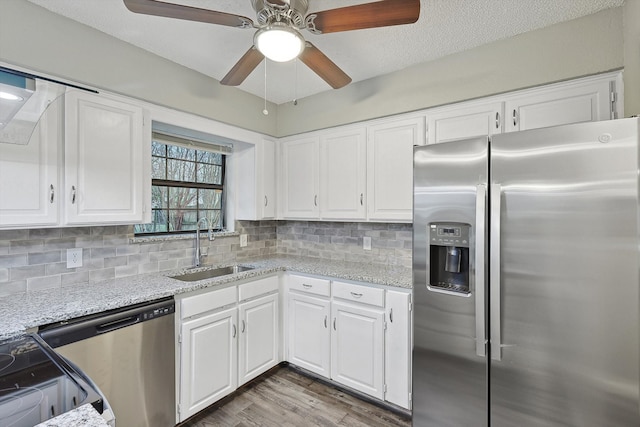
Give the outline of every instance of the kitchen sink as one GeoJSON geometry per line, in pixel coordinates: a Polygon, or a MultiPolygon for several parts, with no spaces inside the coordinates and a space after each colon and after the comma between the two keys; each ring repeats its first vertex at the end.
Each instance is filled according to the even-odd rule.
{"type": "Polygon", "coordinates": [[[188,281],[188,282],[214,278],[242,272],[252,270],[255,268],[251,267],[236,265],[232,265],[234,266],[229,266],[212,269],[203,270],[198,272],[186,273],[179,275],[169,277],[183,281],[188,281]]]}

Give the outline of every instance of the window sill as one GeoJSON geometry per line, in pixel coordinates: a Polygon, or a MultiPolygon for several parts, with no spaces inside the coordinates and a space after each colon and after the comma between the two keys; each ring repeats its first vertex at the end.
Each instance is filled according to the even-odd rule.
{"type": "MultiPolygon", "coordinates": [[[[178,234],[157,235],[151,236],[142,236],[134,237],[130,238],[129,243],[142,243],[159,242],[179,240],[193,240],[195,237],[195,231],[194,233],[178,234]]],[[[241,234],[237,231],[222,231],[220,232],[213,232],[212,234],[214,238],[239,236],[241,234]]],[[[206,236],[207,230],[201,230],[201,236],[206,236]]]]}

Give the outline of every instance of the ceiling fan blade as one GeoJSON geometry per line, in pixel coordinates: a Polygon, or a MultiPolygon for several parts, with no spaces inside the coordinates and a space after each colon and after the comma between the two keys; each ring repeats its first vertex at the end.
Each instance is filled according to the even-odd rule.
{"type": "Polygon", "coordinates": [[[237,86],[241,84],[262,61],[265,57],[256,48],[252,46],[223,78],[220,84],[231,86],[237,86]]]}
{"type": "Polygon", "coordinates": [[[327,10],[310,14],[306,17],[308,30],[314,33],[328,33],[363,29],[406,24],[414,23],[418,20],[420,13],[420,0],[382,0],[376,2],[327,10]]]}
{"type": "Polygon", "coordinates": [[[154,0],[123,0],[126,7],[132,12],[142,14],[194,21],[242,28],[253,28],[254,25],[251,19],[243,16],[225,13],[212,10],[197,8],[154,0]]]}
{"type": "Polygon", "coordinates": [[[309,42],[306,42],[306,46],[302,53],[300,54],[299,59],[320,77],[328,83],[332,88],[337,89],[343,87],[350,83],[353,80],[333,62],[317,48],[309,42]]]}

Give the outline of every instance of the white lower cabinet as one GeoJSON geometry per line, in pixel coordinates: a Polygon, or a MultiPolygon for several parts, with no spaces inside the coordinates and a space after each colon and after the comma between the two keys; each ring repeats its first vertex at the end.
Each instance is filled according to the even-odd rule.
{"type": "Polygon", "coordinates": [[[365,306],[332,301],[331,377],[331,378],[342,384],[380,399],[384,399],[383,381],[384,339],[384,312],[380,309],[374,309],[365,306]]]}
{"type": "Polygon", "coordinates": [[[280,362],[279,350],[280,340],[280,316],[278,301],[279,277],[273,276],[230,287],[209,291],[201,291],[178,298],[179,315],[178,334],[178,349],[176,370],[178,389],[177,423],[183,421],[236,390],[238,386],[258,376],[280,362]]]}
{"type": "Polygon", "coordinates": [[[385,308],[387,321],[385,333],[385,365],[384,369],[386,390],[385,395],[386,401],[407,409],[411,408],[410,392],[412,388],[411,380],[412,338],[412,307],[411,292],[407,290],[386,290],[385,308]]]}
{"type": "Polygon", "coordinates": [[[181,325],[181,337],[180,350],[181,354],[180,397],[180,421],[184,420],[195,414],[236,389],[237,385],[237,358],[236,354],[237,318],[237,311],[235,307],[186,322],[181,325]]]}
{"type": "Polygon", "coordinates": [[[329,378],[331,374],[330,368],[331,354],[331,338],[329,324],[331,315],[330,302],[327,298],[300,294],[291,292],[288,296],[288,312],[289,316],[288,339],[288,361],[293,364],[325,377],[329,378]]]}
{"type": "Polygon", "coordinates": [[[289,274],[287,278],[287,342],[286,360],[294,365],[376,398],[406,409],[411,409],[411,290],[384,288],[369,284],[334,281],[323,278],[289,274]]]}
{"type": "Polygon", "coordinates": [[[241,385],[265,372],[278,363],[279,332],[278,294],[272,294],[254,300],[243,303],[238,306],[239,318],[239,348],[238,385],[241,385]]]}

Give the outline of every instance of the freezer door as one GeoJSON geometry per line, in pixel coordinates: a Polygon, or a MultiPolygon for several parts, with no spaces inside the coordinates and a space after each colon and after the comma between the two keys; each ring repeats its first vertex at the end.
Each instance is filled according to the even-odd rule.
{"type": "Polygon", "coordinates": [[[491,206],[492,226],[499,223],[500,229],[492,234],[491,258],[491,387],[491,427],[531,426],[640,426],[639,393],[638,285],[638,119],[627,119],[576,125],[499,135],[492,138],[491,167],[491,206]]]}
{"type": "Polygon", "coordinates": [[[487,426],[487,362],[485,352],[484,244],[485,240],[486,181],[488,177],[488,141],[486,137],[414,148],[414,241],[413,254],[414,299],[413,402],[413,427],[432,426],[487,426]],[[439,287],[437,281],[432,281],[432,271],[442,270],[444,279],[454,276],[465,280],[464,264],[468,265],[468,293],[463,290],[464,286],[439,287]],[[452,239],[450,252],[446,247],[431,246],[429,239],[432,232],[437,240],[438,232],[446,239],[452,239]],[[439,265],[431,262],[434,249],[451,258],[439,265]]]}

